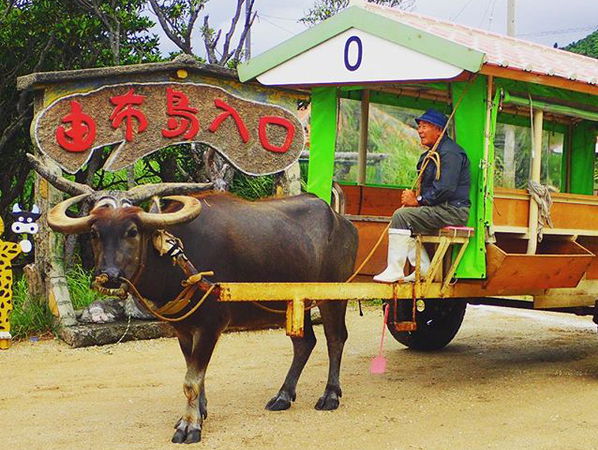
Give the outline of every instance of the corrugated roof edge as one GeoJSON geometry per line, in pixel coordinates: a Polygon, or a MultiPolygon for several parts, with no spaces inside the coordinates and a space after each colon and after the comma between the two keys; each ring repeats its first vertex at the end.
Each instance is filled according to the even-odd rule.
{"type": "MultiPolygon", "coordinates": [[[[506,42],[510,41],[515,44],[519,44],[533,48],[543,52],[548,52],[560,56],[575,59],[582,63],[598,65],[598,59],[557,48],[547,46],[515,37],[509,36],[479,28],[466,26],[418,13],[411,12],[407,12],[386,6],[372,3],[366,3],[365,8],[380,14],[386,14],[394,16],[404,15],[432,22],[482,34],[491,38],[496,38],[506,42]]],[[[485,65],[501,67],[515,71],[520,71],[561,78],[568,80],[575,81],[592,85],[598,85],[598,75],[594,78],[587,80],[576,80],[566,74],[555,74],[526,69],[527,67],[511,65],[505,65],[500,61],[488,59],[488,54],[484,63],[485,65]]],[[[435,34],[434,31],[426,30],[428,32],[447,39],[447,37],[440,34],[435,34]]],[[[484,52],[484,50],[478,47],[472,46],[471,48],[484,52]]],[[[401,23],[397,18],[391,18],[394,22],[401,23]]]]}

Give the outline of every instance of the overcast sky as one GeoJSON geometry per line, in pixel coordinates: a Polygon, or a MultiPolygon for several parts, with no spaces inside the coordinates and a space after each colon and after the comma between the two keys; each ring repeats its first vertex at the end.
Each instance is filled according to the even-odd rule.
{"type": "MultiPolygon", "coordinates": [[[[516,0],[516,37],[551,46],[556,42],[560,46],[579,40],[598,28],[598,0],[516,0]]],[[[252,29],[252,57],[305,30],[305,26],[296,21],[314,4],[314,0],[255,0],[259,19],[252,29]]],[[[415,12],[499,33],[506,34],[506,18],[507,0],[415,0],[415,12]]],[[[210,16],[210,23],[213,28],[224,28],[223,34],[228,28],[230,19],[236,0],[210,0],[206,9],[210,16]]],[[[176,49],[164,35],[155,29],[161,35],[161,49],[165,54],[176,49]]],[[[197,35],[193,44],[195,54],[205,55],[201,40],[197,35]]]]}

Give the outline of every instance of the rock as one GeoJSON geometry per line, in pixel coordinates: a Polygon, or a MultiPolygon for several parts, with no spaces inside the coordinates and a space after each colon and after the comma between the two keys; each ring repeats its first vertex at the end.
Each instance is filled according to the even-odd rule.
{"type": "Polygon", "coordinates": [[[126,317],[130,317],[134,319],[149,320],[155,320],[155,317],[151,313],[146,310],[146,308],[140,305],[139,302],[129,295],[125,300],[124,305],[124,312],[126,317]]]}
{"type": "Polygon", "coordinates": [[[109,323],[125,319],[125,312],[124,303],[118,299],[108,299],[104,300],[98,300],[91,303],[88,307],[83,310],[79,321],[87,323],[109,323]]]}

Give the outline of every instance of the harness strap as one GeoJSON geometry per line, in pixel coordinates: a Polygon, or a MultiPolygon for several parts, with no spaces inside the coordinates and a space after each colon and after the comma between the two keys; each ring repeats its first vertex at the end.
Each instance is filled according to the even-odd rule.
{"type": "Polygon", "coordinates": [[[177,264],[188,278],[198,273],[198,271],[185,255],[182,241],[167,231],[162,229],[160,229],[155,231],[152,237],[152,242],[157,252],[162,256],[166,255],[171,257],[173,264],[177,264]]]}
{"type": "MultiPolygon", "coordinates": [[[[165,309],[169,311],[171,303],[176,303],[180,302],[186,306],[190,303],[190,299],[199,287],[198,283],[188,286],[178,295],[176,299],[168,303],[160,308],[156,309],[154,304],[140,294],[132,282],[125,278],[121,278],[127,285],[131,293],[149,310],[152,315],[161,320],[169,322],[179,322],[189,317],[201,306],[216,287],[215,284],[210,285],[206,292],[193,308],[182,316],[177,318],[167,317],[160,313],[166,313],[165,309]]],[[[183,308],[175,310],[178,312],[183,308]]]]}

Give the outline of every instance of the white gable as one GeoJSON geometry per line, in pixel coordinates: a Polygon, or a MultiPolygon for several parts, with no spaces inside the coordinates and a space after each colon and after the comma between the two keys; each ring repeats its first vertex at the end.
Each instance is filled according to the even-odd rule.
{"type": "Polygon", "coordinates": [[[269,70],[257,77],[260,82],[266,85],[344,83],[355,83],[385,81],[399,81],[429,79],[452,79],[464,71],[456,66],[452,65],[357,29],[352,28],[269,70]]]}

